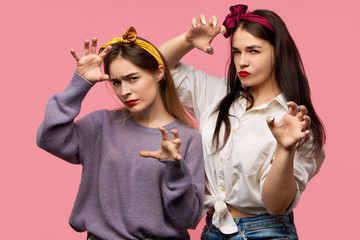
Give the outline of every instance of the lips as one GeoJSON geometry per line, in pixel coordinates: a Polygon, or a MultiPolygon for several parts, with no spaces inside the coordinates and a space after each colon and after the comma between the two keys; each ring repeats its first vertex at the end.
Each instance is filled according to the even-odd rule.
{"type": "Polygon", "coordinates": [[[131,106],[135,105],[138,100],[127,100],[129,101],[125,101],[125,103],[127,106],[131,106]]]}
{"type": "Polygon", "coordinates": [[[240,77],[246,77],[250,75],[250,73],[245,71],[240,71],[239,74],[240,77]]]}

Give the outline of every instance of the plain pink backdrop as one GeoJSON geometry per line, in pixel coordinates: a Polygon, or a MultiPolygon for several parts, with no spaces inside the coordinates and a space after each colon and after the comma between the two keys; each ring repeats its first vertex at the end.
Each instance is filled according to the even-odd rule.
{"type": "MultiPolygon", "coordinates": [[[[22,0],[16,1],[4,0],[0,3],[1,49],[1,115],[0,218],[0,239],[85,239],[85,234],[73,231],[67,223],[76,194],[81,174],[81,167],[69,164],[50,155],[36,146],[35,141],[36,129],[42,120],[47,99],[67,86],[75,69],[75,62],[69,52],[70,47],[82,52],[83,39],[98,36],[100,44],[121,34],[130,26],[136,27],[139,34],[157,45],[185,31],[190,25],[191,18],[203,13],[209,16],[216,13],[222,21],[230,5],[240,3],[234,0],[222,1],[187,0],[129,1],[110,0],[106,1],[79,0],[67,1],[37,0],[30,1],[22,0]]],[[[320,172],[309,184],[295,212],[295,217],[300,239],[353,239],[357,231],[360,199],[357,174],[360,164],[357,148],[360,131],[358,122],[359,74],[360,37],[358,28],[360,4],[357,0],[330,1],[244,0],[250,9],[263,8],[274,10],[284,19],[300,50],[311,85],[313,102],[326,127],[328,139],[325,147],[327,156],[320,172]]],[[[220,76],[224,74],[228,51],[228,41],[219,36],[214,42],[215,56],[209,56],[200,52],[191,53],[183,60],[213,75],[220,76]]],[[[91,90],[84,103],[81,116],[99,108],[114,108],[116,103],[104,84],[99,84],[91,90]]],[[[198,239],[203,225],[203,220],[196,230],[191,232],[192,239],[198,239]]]]}

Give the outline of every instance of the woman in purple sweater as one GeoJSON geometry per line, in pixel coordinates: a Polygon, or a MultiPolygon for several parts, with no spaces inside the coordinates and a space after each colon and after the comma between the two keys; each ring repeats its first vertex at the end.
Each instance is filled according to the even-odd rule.
{"type": "Polygon", "coordinates": [[[168,68],[162,56],[152,44],[136,36],[135,28],[131,28],[120,38],[115,38],[101,48],[100,53],[96,55],[97,41],[94,37],[90,44],[87,39],[84,44],[84,54],[81,58],[72,48],[71,52],[77,63],[76,71],[66,90],[50,98],[47,104],[44,120],[37,131],[37,143],[39,147],[73,164],[81,164],[83,168],[80,186],[69,222],[73,229],[80,232],[88,231],[88,239],[190,239],[187,229],[195,225],[200,219],[203,208],[204,180],[203,160],[200,134],[192,127],[191,121],[185,113],[177,96],[173,81],[168,68]],[[87,93],[96,83],[109,80],[115,92],[125,107],[117,110],[101,110],[93,112],[77,121],[73,121],[80,112],[81,104],[87,93]],[[104,73],[101,72],[101,63],[104,62],[104,73]]]}

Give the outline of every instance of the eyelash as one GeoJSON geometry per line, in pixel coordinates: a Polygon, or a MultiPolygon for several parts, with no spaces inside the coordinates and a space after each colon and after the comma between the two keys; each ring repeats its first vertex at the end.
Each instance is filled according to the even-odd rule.
{"type": "Polygon", "coordinates": [[[121,83],[120,81],[119,81],[113,81],[112,83],[114,87],[115,85],[115,87],[122,84],[121,83]]]}
{"type": "MultiPolygon", "coordinates": [[[[252,49],[248,51],[251,53],[256,54],[260,53],[260,51],[252,49]]],[[[233,55],[240,54],[241,54],[241,52],[237,50],[234,50],[232,51],[233,55]]]]}
{"type": "MultiPolygon", "coordinates": [[[[121,85],[121,81],[114,81],[112,82],[113,86],[116,86],[121,85]]],[[[139,78],[137,77],[130,77],[129,80],[131,82],[135,81],[139,78]]]]}

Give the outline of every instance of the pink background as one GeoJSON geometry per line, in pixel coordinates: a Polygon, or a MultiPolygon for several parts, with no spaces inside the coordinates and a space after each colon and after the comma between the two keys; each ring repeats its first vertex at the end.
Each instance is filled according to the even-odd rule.
{"type": "MultiPolygon", "coordinates": [[[[76,0],[71,1],[27,0],[2,0],[0,5],[1,49],[0,61],[2,79],[0,99],[2,115],[1,124],[0,210],[0,239],[85,239],[85,234],[73,231],[68,224],[68,220],[80,180],[81,167],[66,163],[38,148],[35,143],[36,129],[42,120],[47,99],[67,86],[75,69],[75,62],[69,52],[70,47],[81,52],[83,39],[98,36],[100,44],[121,34],[131,25],[136,27],[140,35],[157,45],[189,28],[191,18],[204,12],[208,16],[215,14],[223,20],[228,11],[228,7],[239,2],[234,0],[220,1],[191,0],[175,1],[168,0],[148,1],[144,0],[132,1],[110,0],[106,1],[76,0]]],[[[250,9],[263,8],[272,9],[284,19],[300,50],[311,85],[313,102],[327,129],[326,159],[320,173],[311,181],[295,211],[295,217],[300,239],[352,239],[358,227],[359,203],[359,191],[357,171],[360,166],[358,153],[359,121],[357,105],[360,87],[358,70],[360,49],[359,18],[360,3],[356,0],[330,1],[244,0],[250,9]]],[[[228,51],[228,42],[220,37],[213,42],[216,54],[212,56],[197,52],[188,55],[184,60],[213,75],[220,76],[224,74],[228,51]]],[[[96,109],[116,107],[116,103],[104,84],[98,84],[89,94],[83,104],[81,116],[96,109]]],[[[196,230],[191,232],[192,239],[198,239],[203,225],[203,220],[196,230]]]]}

